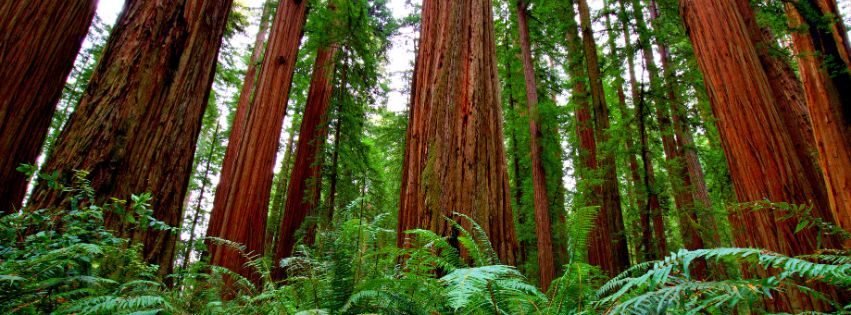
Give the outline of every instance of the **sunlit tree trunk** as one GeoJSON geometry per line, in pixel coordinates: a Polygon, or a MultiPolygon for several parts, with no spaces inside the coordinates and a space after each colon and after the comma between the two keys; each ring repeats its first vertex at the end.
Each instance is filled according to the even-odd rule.
{"type": "Polygon", "coordinates": [[[446,236],[458,235],[444,217],[459,219],[453,212],[467,215],[480,224],[488,235],[502,263],[514,265],[517,248],[511,206],[502,129],[502,119],[496,61],[492,4],[490,0],[456,1],[424,0],[422,10],[421,34],[412,90],[412,102],[403,169],[397,242],[400,247],[409,245],[404,231],[417,228],[429,229],[446,236]]]}
{"type": "Polygon", "coordinates": [[[796,5],[791,2],[786,4],[792,30],[792,36],[805,92],[807,105],[810,110],[818,152],[820,166],[824,172],[827,191],[834,219],[845,231],[851,231],[851,88],[851,58],[847,32],[838,11],[836,0],[800,0],[796,5]]]}
{"type": "MultiPolygon", "coordinates": [[[[297,231],[302,225],[307,215],[315,212],[318,205],[321,186],[315,183],[321,181],[321,170],[320,155],[326,139],[327,131],[327,116],[333,89],[332,81],[336,62],[336,54],[339,49],[335,43],[328,47],[320,48],[317,52],[306,105],[300,128],[294,163],[287,190],[287,197],[275,252],[275,261],[291,256],[297,240],[295,236],[297,231]]],[[[272,277],[280,280],[283,276],[283,270],[277,267],[272,277]]]]}
{"type": "MultiPolygon", "coordinates": [[[[766,72],[761,64],[740,9],[733,0],[680,0],[681,14],[694,47],[696,57],[703,72],[734,187],[740,202],[770,201],[812,206],[812,215],[830,221],[834,219],[822,209],[828,209],[827,200],[819,198],[816,190],[825,184],[819,179],[809,175],[807,161],[803,161],[796,153],[795,143],[786,129],[766,72]]],[[[781,209],[750,209],[746,208],[733,216],[743,229],[737,232],[750,243],[737,246],[754,246],[790,255],[810,254],[819,248],[819,235],[812,227],[795,233],[797,219],[782,219],[786,212],[781,209]]],[[[825,308],[810,296],[791,290],[785,298],[777,297],[767,302],[770,311],[788,311],[825,308]]],[[[828,247],[838,245],[829,237],[821,237],[828,247]]]]}
{"type": "MultiPolygon", "coordinates": [[[[621,201],[614,153],[601,150],[598,161],[598,166],[602,175],[601,206],[597,222],[598,231],[592,231],[591,242],[589,249],[589,262],[595,265],[602,266],[607,273],[614,275],[626,269],[629,265],[628,249],[624,231],[624,226],[621,208],[621,201]],[[606,225],[607,230],[600,229],[606,225]]],[[[607,133],[610,126],[609,118],[609,112],[606,102],[597,54],[597,49],[591,26],[590,10],[586,0],[577,0],[581,31],[591,94],[591,103],[596,125],[595,132],[598,140],[602,143],[608,142],[610,137],[607,133]]]]}
{"type": "Polygon", "coordinates": [[[66,79],[72,70],[77,55],[91,23],[97,6],[97,0],[70,0],[66,1],[3,1],[0,6],[0,75],[0,143],[0,215],[11,213],[20,209],[27,187],[28,178],[16,169],[22,164],[34,164],[47,134],[56,105],[62,94],[66,79]]]}
{"type": "MultiPolygon", "coordinates": [[[[252,97],[255,91],[255,84],[258,67],[258,63],[263,54],[269,25],[270,12],[273,8],[271,2],[266,2],[263,7],[258,31],[256,35],[252,53],[249,59],[248,65],[238,99],[235,113],[231,127],[225,156],[222,165],[222,175],[227,174],[231,174],[238,158],[237,156],[251,105],[252,97]]],[[[221,177],[219,187],[227,187],[230,183],[231,178],[229,175],[221,177]]]]}
{"type": "MultiPolygon", "coordinates": [[[[297,55],[303,32],[307,9],[306,0],[282,0],[279,4],[272,26],[266,51],[260,70],[255,95],[251,104],[240,139],[234,144],[237,148],[226,153],[225,161],[233,161],[231,165],[224,163],[211,216],[208,235],[244,244],[249,255],[260,255],[264,253],[264,234],[266,223],[270,191],[272,186],[274,163],[288,101],[297,55]]],[[[231,269],[258,283],[260,276],[244,265],[247,259],[235,249],[209,243],[210,264],[231,269]]]]}
{"type": "Polygon", "coordinates": [[[535,220],[537,244],[538,262],[541,289],[546,292],[550,283],[555,278],[555,268],[553,258],[551,225],[549,213],[549,201],[547,195],[547,182],[541,155],[542,151],[541,142],[542,135],[540,131],[537,106],[538,96],[535,73],[532,57],[527,20],[526,3],[522,0],[518,0],[517,5],[518,25],[520,37],[521,54],[523,63],[525,88],[527,98],[530,138],[534,200],[535,220]]]}
{"type": "MultiPolygon", "coordinates": [[[[172,226],[179,227],[182,219],[182,206],[191,174],[195,148],[215,71],[216,58],[226,24],[231,1],[179,0],[157,2],[132,0],[126,3],[84,96],[65,127],[44,167],[45,172],[59,171],[69,175],[73,170],[86,170],[99,202],[111,198],[130,199],[131,194],[152,193],[154,197],[151,203],[154,217],[172,226]]],[[[167,231],[132,229],[122,215],[110,213],[105,220],[107,227],[144,245],[143,255],[146,261],[160,265],[161,276],[171,271],[177,235],[167,231]]],[[[67,196],[42,184],[35,189],[31,201],[33,208],[58,207],[67,205],[67,196]]]]}

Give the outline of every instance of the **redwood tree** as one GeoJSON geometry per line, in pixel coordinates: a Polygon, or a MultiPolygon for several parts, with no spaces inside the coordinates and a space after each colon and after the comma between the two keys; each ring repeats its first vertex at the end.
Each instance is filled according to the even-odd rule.
{"type": "Polygon", "coordinates": [[[397,236],[397,242],[400,247],[408,245],[404,231],[417,228],[430,229],[443,236],[458,235],[444,217],[459,218],[452,213],[461,213],[474,219],[486,232],[502,263],[514,265],[517,247],[512,215],[502,129],[502,115],[497,74],[492,4],[490,0],[455,1],[425,0],[423,4],[419,48],[413,79],[410,115],[403,168],[397,236]]]}
{"type": "MultiPolygon", "coordinates": [[[[236,139],[232,136],[225,157],[207,234],[243,244],[248,255],[262,255],[264,251],[264,234],[265,229],[276,154],[288,101],[292,79],[307,12],[307,2],[300,0],[284,0],[279,3],[257,83],[256,94],[247,113],[244,129],[236,139]]],[[[250,279],[259,282],[259,276],[243,265],[248,261],[243,254],[232,248],[210,244],[210,263],[231,269],[250,279]]]]}
{"type": "Polygon", "coordinates": [[[28,178],[16,168],[22,164],[34,164],[46,136],[58,100],[95,13],[98,0],[69,0],[65,1],[5,1],[0,4],[0,70],[0,157],[0,178],[4,182],[0,186],[0,215],[13,212],[20,208],[26,191],[28,178]]]}
{"type": "MultiPolygon", "coordinates": [[[[321,181],[321,165],[318,161],[327,136],[327,116],[333,89],[332,81],[336,62],[336,53],[339,49],[336,44],[332,44],[328,47],[322,47],[317,52],[304,112],[300,128],[298,142],[295,153],[295,158],[287,190],[286,204],[284,210],[275,251],[275,261],[291,256],[296,242],[295,235],[309,213],[313,213],[318,205],[321,185],[310,185],[311,181],[321,181]]],[[[273,274],[274,278],[280,279],[284,274],[278,269],[273,274]]]]}
{"type": "Polygon", "coordinates": [[[787,11],[793,31],[792,36],[806,95],[806,102],[811,115],[820,165],[823,171],[830,204],[835,221],[847,231],[851,231],[851,171],[851,88],[851,58],[847,32],[838,12],[836,0],[802,0],[786,3],[787,11]]]}
{"type": "MultiPolygon", "coordinates": [[[[231,1],[188,0],[152,1],[131,0],[126,3],[84,96],[67,123],[44,167],[45,172],[59,171],[67,175],[74,170],[86,170],[99,202],[114,197],[128,200],[131,194],[150,192],[155,196],[151,204],[155,218],[173,226],[179,226],[182,218],[182,206],[191,172],[195,147],[214,74],[217,53],[220,47],[230,7],[231,1]]],[[[158,264],[162,275],[170,273],[177,235],[168,231],[130,229],[122,214],[110,213],[105,220],[107,227],[144,245],[143,256],[149,262],[158,264]]],[[[33,193],[31,204],[33,208],[63,207],[68,205],[67,194],[48,188],[47,184],[40,184],[33,193]]]]}
{"type": "MultiPolygon", "coordinates": [[[[786,129],[766,72],[761,64],[740,8],[733,0],[680,0],[681,12],[700,67],[703,72],[734,187],[740,202],[768,201],[813,206],[813,215],[832,222],[826,200],[818,197],[817,190],[825,184],[820,179],[810,175],[809,164],[796,154],[795,144],[786,129]]],[[[789,255],[812,254],[819,246],[819,233],[810,227],[795,234],[797,219],[784,219],[785,211],[771,207],[767,209],[747,209],[734,216],[745,229],[737,232],[746,235],[736,240],[748,239],[749,243],[737,246],[755,246],[789,255]]],[[[768,306],[770,310],[818,309],[820,303],[809,296],[790,291],[787,298],[774,298],[768,306]]],[[[829,237],[824,239],[828,246],[836,246],[829,237]]]]}
{"type": "Polygon", "coordinates": [[[541,289],[546,292],[550,283],[555,278],[555,268],[553,260],[553,252],[550,217],[549,212],[549,201],[547,195],[547,181],[541,156],[542,152],[541,140],[542,136],[539,126],[538,109],[537,110],[538,96],[535,73],[532,57],[527,20],[527,10],[525,1],[519,0],[516,7],[518,18],[518,26],[527,100],[530,135],[533,186],[534,190],[534,207],[537,242],[538,264],[540,275],[541,289]]]}

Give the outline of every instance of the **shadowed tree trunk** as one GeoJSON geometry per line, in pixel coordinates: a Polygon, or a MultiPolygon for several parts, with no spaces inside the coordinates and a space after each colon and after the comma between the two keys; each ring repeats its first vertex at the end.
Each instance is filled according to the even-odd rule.
{"type": "MultiPolygon", "coordinates": [[[[629,257],[621,208],[621,204],[614,153],[601,150],[598,161],[599,173],[602,177],[601,204],[596,232],[592,231],[591,242],[589,249],[589,263],[600,266],[612,277],[629,267],[629,257]],[[607,226],[607,230],[602,230],[603,226],[607,226]]],[[[609,112],[606,102],[597,54],[597,49],[591,26],[590,10],[586,0],[577,0],[583,45],[585,55],[591,94],[591,102],[596,127],[595,131],[598,141],[605,143],[609,141],[608,130],[610,126],[609,117],[609,112]]]]}
{"type": "Polygon", "coordinates": [[[517,245],[512,215],[502,129],[502,120],[496,62],[492,4],[490,0],[456,1],[424,0],[422,8],[421,35],[412,88],[412,102],[403,169],[397,236],[398,247],[408,246],[404,232],[411,229],[424,228],[445,236],[458,235],[444,217],[458,218],[455,212],[469,216],[485,230],[502,263],[511,265],[515,263],[517,245]]]}
{"type": "MultiPolygon", "coordinates": [[[[819,197],[817,190],[825,188],[820,178],[808,176],[810,164],[798,157],[792,137],[786,129],[766,72],[761,64],[740,7],[732,0],[680,0],[681,14],[694,47],[696,57],[703,72],[731,176],[739,201],[750,202],[765,200],[813,206],[813,215],[831,222],[833,217],[823,209],[828,209],[827,200],[819,197]]],[[[787,213],[781,209],[747,209],[733,215],[734,223],[743,227],[737,246],[754,246],[790,255],[810,254],[819,248],[819,233],[810,227],[795,234],[797,219],[781,219],[787,213]],[[741,244],[741,239],[749,239],[748,244],[741,244]]],[[[823,305],[810,296],[794,291],[766,302],[770,312],[814,309],[824,309],[823,305]]],[[[829,237],[821,237],[829,248],[838,244],[829,237]]]]}
{"type": "MultiPolygon", "coordinates": [[[[276,153],[287,106],[298,49],[301,42],[308,4],[302,0],[282,0],[278,6],[258,79],[255,96],[248,111],[242,135],[234,144],[237,150],[227,150],[208,230],[208,236],[213,236],[244,244],[249,255],[263,255],[265,233],[256,232],[265,230],[276,153]]],[[[209,244],[211,264],[231,269],[258,283],[259,275],[243,265],[248,260],[235,249],[209,244]]]]}
{"type": "Polygon", "coordinates": [[[98,0],[69,0],[65,1],[4,1],[0,6],[0,72],[0,134],[0,179],[4,182],[0,186],[0,215],[11,213],[19,209],[26,193],[28,178],[16,168],[22,164],[34,164],[49,129],[52,117],[68,76],[72,70],[74,62],[94,16],[98,0]]]}
{"type": "Polygon", "coordinates": [[[828,196],[835,221],[847,231],[851,231],[851,171],[851,88],[851,59],[847,32],[838,12],[836,0],[799,0],[797,4],[787,3],[787,11],[793,31],[792,36],[806,95],[806,102],[811,114],[817,146],[820,166],[824,172],[828,196]]]}
{"type": "MultiPolygon", "coordinates": [[[[336,62],[336,54],[339,49],[335,43],[328,47],[321,48],[317,51],[307,101],[300,128],[294,163],[287,190],[287,196],[274,257],[276,262],[292,255],[296,240],[296,232],[302,225],[307,215],[315,212],[319,198],[321,186],[315,183],[321,181],[321,168],[320,155],[326,139],[327,131],[327,116],[333,89],[332,81],[336,62]]],[[[284,274],[280,267],[273,270],[273,278],[277,280],[283,278],[284,274]]]]}
{"type": "MultiPolygon", "coordinates": [[[[112,198],[129,199],[132,194],[151,192],[154,197],[151,203],[154,218],[179,228],[182,216],[182,205],[190,178],[194,152],[215,70],[216,59],[232,1],[178,0],[156,2],[131,0],[126,3],[83,98],[67,123],[44,167],[45,172],[59,171],[69,175],[71,170],[86,170],[99,202],[112,198]]],[[[160,265],[160,275],[170,274],[177,235],[166,231],[131,229],[123,216],[111,212],[105,219],[107,227],[144,244],[143,254],[146,261],[160,265]]],[[[60,207],[67,205],[67,196],[42,184],[35,189],[31,202],[33,208],[60,207]]]]}
{"type": "Polygon", "coordinates": [[[553,258],[551,225],[549,213],[549,201],[547,195],[547,182],[541,155],[542,151],[541,143],[542,135],[539,127],[538,108],[537,110],[538,96],[535,73],[532,57],[527,20],[526,3],[522,0],[518,0],[516,8],[520,38],[520,45],[523,64],[529,121],[533,185],[534,189],[534,207],[539,271],[540,275],[540,286],[545,293],[555,276],[555,268],[553,258]]]}

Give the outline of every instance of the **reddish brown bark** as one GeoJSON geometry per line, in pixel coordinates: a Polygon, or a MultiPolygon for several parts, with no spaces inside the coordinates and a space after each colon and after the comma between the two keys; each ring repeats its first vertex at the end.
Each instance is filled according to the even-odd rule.
{"type": "Polygon", "coordinates": [[[66,1],[5,1],[0,4],[0,75],[2,81],[0,85],[0,179],[4,182],[0,186],[0,215],[14,212],[20,208],[27,188],[28,177],[16,170],[21,164],[34,164],[48,131],[56,105],[94,15],[98,0],[70,0],[66,1]]]}
{"type": "MultiPolygon", "coordinates": [[[[681,13],[692,41],[698,62],[703,72],[734,187],[740,202],[748,202],[764,200],[813,206],[813,215],[831,221],[830,213],[825,214],[827,200],[818,198],[815,191],[824,185],[819,179],[807,175],[808,163],[797,156],[792,138],[785,127],[766,72],[761,64],[744,19],[734,0],[680,0],[681,13]]],[[[810,228],[794,234],[797,219],[781,220],[785,212],[779,209],[748,210],[734,215],[742,221],[733,223],[745,228],[735,233],[743,233],[750,242],[739,246],[755,246],[789,255],[813,253],[819,246],[817,232],[810,228]]],[[[778,297],[768,302],[769,311],[781,311],[819,309],[823,307],[810,296],[791,291],[783,298],[778,297]]],[[[829,237],[825,237],[828,246],[835,246],[829,237]]]]}
{"type": "MultiPolygon", "coordinates": [[[[792,36],[805,92],[807,105],[810,110],[818,152],[819,162],[824,174],[825,183],[834,220],[847,231],[851,231],[851,171],[851,89],[851,59],[847,32],[838,12],[835,0],[801,0],[798,4],[786,3],[787,11],[793,31],[792,36]],[[833,20],[825,19],[829,15],[833,20]]],[[[844,246],[849,247],[849,241],[844,246]]]]}
{"type": "MultiPolygon", "coordinates": [[[[255,83],[257,72],[257,63],[260,59],[264,51],[269,24],[269,16],[271,9],[271,3],[264,4],[258,31],[256,35],[252,54],[249,59],[248,66],[240,92],[235,114],[232,124],[222,168],[222,174],[231,174],[235,165],[240,144],[248,115],[250,111],[252,97],[255,90],[255,83]]],[[[220,179],[220,187],[226,187],[230,181],[230,176],[222,176],[223,183],[220,179]]]]}
{"type": "Polygon", "coordinates": [[[539,126],[538,109],[537,110],[538,97],[534,65],[533,65],[529,34],[525,1],[519,0],[517,4],[518,25],[520,37],[521,54],[523,63],[525,87],[529,117],[530,138],[534,200],[534,208],[538,255],[538,263],[541,289],[546,292],[550,283],[555,277],[555,268],[553,258],[551,227],[549,212],[549,201],[547,195],[547,189],[546,176],[541,156],[542,150],[540,143],[542,136],[539,126]]]}
{"type": "MultiPolygon", "coordinates": [[[[243,244],[248,254],[254,256],[264,253],[264,234],[255,231],[265,231],[266,222],[275,158],[287,105],[298,50],[303,32],[307,9],[306,2],[301,0],[284,0],[279,3],[258,79],[255,96],[251,104],[240,140],[235,143],[236,149],[226,153],[225,161],[233,161],[231,166],[224,163],[207,234],[243,244]]],[[[247,259],[235,249],[209,244],[211,264],[229,268],[254,281],[259,282],[259,275],[244,266],[247,259]]]]}
{"type": "MultiPolygon", "coordinates": [[[[321,181],[321,172],[320,154],[325,142],[327,131],[327,115],[333,90],[332,82],[336,60],[335,56],[338,49],[336,45],[318,50],[313,70],[307,101],[300,128],[298,144],[295,153],[295,158],[287,192],[287,197],[275,252],[275,261],[291,256],[297,240],[294,235],[302,225],[307,215],[316,211],[322,186],[316,183],[321,181]]],[[[273,274],[273,278],[280,279],[284,276],[283,270],[277,268],[273,274]]]]}
{"type": "MultiPolygon", "coordinates": [[[[65,127],[44,167],[45,172],[87,170],[98,201],[105,201],[112,197],[129,199],[131,194],[151,192],[155,197],[151,203],[154,217],[172,226],[181,226],[182,206],[191,172],[195,147],[214,74],[216,59],[232,1],[181,0],[156,2],[135,0],[127,2],[110,38],[85,94],[65,127]]],[[[118,214],[108,214],[105,226],[144,245],[143,255],[146,261],[158,264],[162,275],[170,273],[177,234],[163,231],[134,229],[118,214]]],[[[33,208],[60,207],[67,203],[66,195],[39,184],[34,192],[31,202],[33,208]]]]}
{"type": "Polygon", "coordinates": [[[454,217],[453,212],[468,215],[483,227],[503,264],[514,264],[517,245],[511,208],[502,129],[502,120],[497,73],[491,0],[471,1],[448,1],[424,0],[422,10],[421,34],[412,90],[412,102],[403,169],[397,242],[400,247],[408,245],[404,231],[416,228],[430,229],[441,235],[450,236],[456,233],[444,217],[454,217]]]}
{"type": "MultiPolygon", "coordinates": [[[[760,62],[768,78],[770,86],[776,102],[778,111],[785,126],[787,132],[795,146],[795,152],[805,166],[806,176],[823,180],[823,173],[819,170],[818,161],[816,156],[817,152],[811,119],[807,107],[803,86],[788,61],[770,51],[776,41],[768,29],[762,29],[758,26],[754,12],[747,0],[737,0],[736,4],[746,26],[751,40],[755,47],[760,62]]],[[[823,200],[828,199],[825,186],[814,187],[816,198],[823,200]]]]}
{"type": "MultiPolygon", "coordinates": [[[[625,237],[618,180],[614,153],[603,150],[599,153],[598,168],[602,175],[601,194],[601,206],[598,218],[598,231],[592,233],[589,249],[589,263],[602,267],[609,275],[615,275],[626,269],[629,265],[629,260],[627,244],[625,237]],[[607,226],[606,231],[600,228],[607,226]]],[[[577,0],[578,5],[581,31],[591,94],[591,102],[594,113],[596,127],[595,131],[598,141],[605,143],[609,141],[608,130],[610,126],[609,117],[598,59],[596,45],[591,27],[590,11],[586,0],[577,0]]]]}

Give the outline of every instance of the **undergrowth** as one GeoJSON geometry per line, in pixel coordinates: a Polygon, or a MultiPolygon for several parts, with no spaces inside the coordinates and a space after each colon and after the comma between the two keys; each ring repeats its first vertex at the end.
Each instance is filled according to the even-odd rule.
{"type": "MultiPolygon", "coordinates": [[[[113,200],[96,205],[84,173],[77,173],[75,186],[62,188],[72,196],[67,210],[35,210],[0,217],[0,314],[497,314],[718,314],[762,312],[760,301],[798,289],[834,307],[838,312],[849,311],[849,306],[810,288],[816,283],[846,291],[851,285],[851,256],[847,251],[832,250],[799,257],[789,257],[760,249],[724,248],[677,251],[663,260],[640,263],[610,280],[597,268],[581,261],[594,209],[582,210],[569,231],[571,254],[564,273],[552,283],[550,291],[544,294],[513,267],[501,264],[482,228],[463,215],[458,216],[472,227],[468,230],[455,221],[460,249],[452,246],[447,239],[427,230],[407,231],[413,242],[411,248],[395,248],[395,230],[389,228],[385,214],[369,219],[353,216],[355,204],[341,211],[342,222],[333,227],[321,227],[314,246],[300,246],[295,256],[276,262],[287,269],[287,279],[277,283],[270,280],[271,262],[259,255],[248,264],[265,279],[258,285],[229,270],[199,262],[164,279],[156,276],[157,266],[142,262],[140,245],[104,229],[103,221],[106,211],[120,211],[138,227],[175,231],[152,218],[148,203],[150,195],[133,196],[130,201],[113,200]],[[697,280],[689,273],[697,260],[713,265],[738,265],[754,277],[735,275],[697,280]]],[[[240,245],[222,240],[209,240],[239,249],[240,245]]]]}

